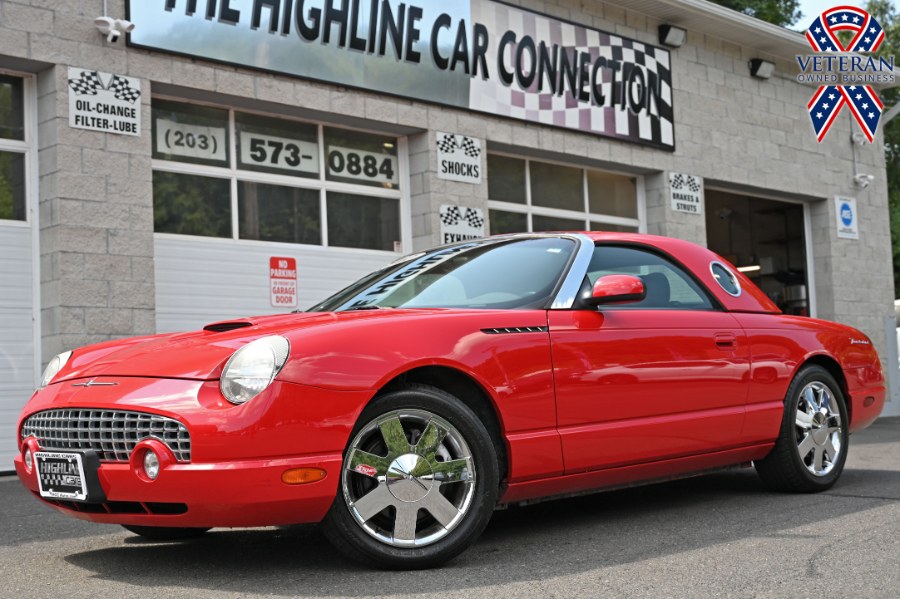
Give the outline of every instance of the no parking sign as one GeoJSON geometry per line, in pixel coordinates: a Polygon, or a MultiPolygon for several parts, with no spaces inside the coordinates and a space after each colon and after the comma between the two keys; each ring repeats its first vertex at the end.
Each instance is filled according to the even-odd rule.
{"type": "Polygon", "coordinates": [[[270,257],[270,279],[271,303],[272,307],[291,308],[297,307],[298,303],[297,294],[297,264],[295,258],[283,257],[270,257]]]}

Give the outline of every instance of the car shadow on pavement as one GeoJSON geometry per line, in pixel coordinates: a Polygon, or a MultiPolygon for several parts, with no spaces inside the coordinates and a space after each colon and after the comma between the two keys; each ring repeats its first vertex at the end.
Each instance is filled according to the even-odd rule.
{"type": "Polygon", "coordinates": [[[455,590],[540,580],[669,555],[750,538],[828,536],[828,527],[814,526],[803,532],[797,528],[884,506],[888,502],[900,501],[900,471],[847,470],[832,491],[811,496],[767,492],[752,470],[735,471],[662,484],[541,503],[499,511],[477,544],[457,559],[428,573],[370,571],[342,557],[313,525],[259,530],[215,530],[201,538],[181,543],[154,543],[123,534],[123,541],[108,548],[71,554],[64,559],[100,578],[145,587],[159,586],[253,594],[296,596],[361,596],[427,593],[438,589],[455,590]]]}

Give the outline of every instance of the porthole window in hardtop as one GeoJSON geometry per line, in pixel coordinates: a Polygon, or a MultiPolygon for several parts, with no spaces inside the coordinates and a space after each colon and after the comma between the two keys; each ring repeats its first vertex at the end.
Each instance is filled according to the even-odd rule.
{"type": "Polygon", "coordinates": [[[155,98],[153,108],[154,204],[155,232],[276,242],[394,251],[401,239],[400,212],[400,174],[396,137],[329,127],[323,125],[155,98]]]}
{"type": "Polygon", "coordinates": [[[601,245],[595,248],[581,294],[582,298],[589,297],[597,280],[605,275],[620,274],[632,275],[642,280],[646,291],[646,297],[643,301],[615,306],[605,306],[604,309],[663,309],[708,310],[714,308],[705,291],[681,268],[667,259],[655,253],[634,247],[601,245]]]}
{"type": "Polygon", "coordinates": [[[723,264],[719,262],[711,262],[710,269],[715,279],[721,288],[727,293],[735,297],[740,296],[742,291],[737,277],[723,264]]]}

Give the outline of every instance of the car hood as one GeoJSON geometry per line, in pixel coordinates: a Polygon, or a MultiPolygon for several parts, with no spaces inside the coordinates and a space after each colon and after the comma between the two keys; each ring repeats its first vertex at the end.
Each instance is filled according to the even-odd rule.
{"type": "MultiPolygon", "coordinates": [[[[76,350],[67,364],[54,379],[55,382],[92,377],[114,376],[123,377],[147,377],[204,380],[218,379],[226,362],[237,349],[258,338],[341,322],[388,315],[369,312],[339,313],[303,313],[245,318],[208,324],[200,331],[124,339],[85,347],[76,350]]],[[[422,310],[396,310],[396,316],[412,312],[422,314],[422,310]]]]}

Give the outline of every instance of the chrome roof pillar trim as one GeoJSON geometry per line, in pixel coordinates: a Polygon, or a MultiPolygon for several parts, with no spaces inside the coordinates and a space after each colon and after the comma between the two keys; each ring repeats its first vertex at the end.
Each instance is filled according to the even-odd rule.
{"type": "Polygon", "coordinates": [[[595,246],[594,241],[586,235],[576,234],[565,236],[574,239],[580,244],[576,255],[550,309],[555,310],[571,309],[576,299],[589,265],[592,259],[595,246]]]}

